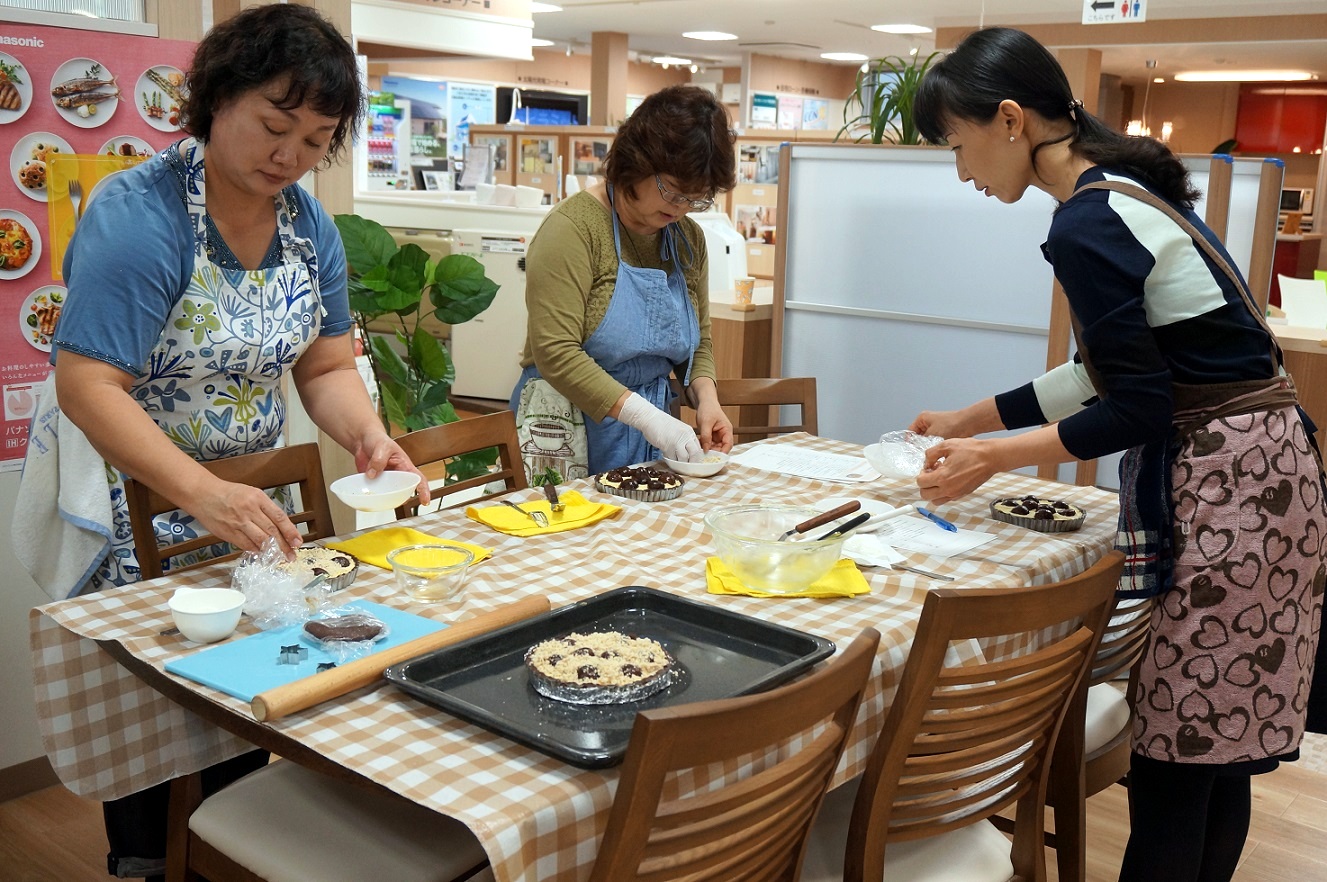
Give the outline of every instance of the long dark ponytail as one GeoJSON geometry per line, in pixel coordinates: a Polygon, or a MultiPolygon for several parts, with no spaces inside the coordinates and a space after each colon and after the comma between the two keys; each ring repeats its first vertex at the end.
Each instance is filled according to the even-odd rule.
{"type": "Polygon", "coordinates": [[[925,139],[934,144],[944,143],[947,121],[959,119],[983,125],[995,118],[1002,100],[1012,100],[1049,121],[1068,119],[1074,126],[1069,134],[1035,145],[1032,154],[1034,168],[1038,152],[1048,146],[1068,139],[1071,151],[1109,169],[1116,169],[1141,179],[1166,199],[1190,209],[1201,194],[1191,184],[1186,167],[1164,144],[1151,138],[1120,134],[1086,111],[1074,98],[1066,76],[1053,55],[1030,35],[1012,28],[991,27],[972,32],[927,72],[920,85],[913,109],[915,124],[925,139]]]}

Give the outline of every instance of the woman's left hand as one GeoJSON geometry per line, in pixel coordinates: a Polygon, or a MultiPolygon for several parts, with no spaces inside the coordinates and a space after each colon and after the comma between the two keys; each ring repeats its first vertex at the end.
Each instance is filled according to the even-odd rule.
{"type": "Polygon", "coordinates": [[[702,401],[697,409],[697,419],[698,437],[702,447],[705,451],[716,450],[727,454],[733,447],[733,426],[719,403],[702,401]]]}
{"type": "Polygon", "coordinates": [[[413,472],[419,479],[417,490],[420,505],[429,503],[431,496],[427,480],[397,443],[384,432],[378,431],[368,435],[360,441],[354,452],[356,468],[370,479],[375,477],[383,471],[388,470],[413,472]]]}

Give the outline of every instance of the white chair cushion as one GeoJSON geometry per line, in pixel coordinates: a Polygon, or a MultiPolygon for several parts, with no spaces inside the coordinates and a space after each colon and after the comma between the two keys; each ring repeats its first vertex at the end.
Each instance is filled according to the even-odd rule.
{"type": "Polygon", "coordinates": [[[1090,688],[1087,693],[1084,744],[1084,752],[1089,754],[1104,745],[1130,725],[1130,710],[1123,692],[1110,683],[1101,683],[1090,688]]]}
{"type": "MultiPolygon", "coordinates": [[[[462,823],[401,798],[319,774],[290,761],[277,761],[245,777],[205,800],[190,818],[189,828],[206,842],[269,882],[359,882],[374,880],[397,882],[449,882],[486,859],[477,839],[462,823]]],[[[493,877],[482,874],[473,878],[476,882],[493,877]]]]}
{"type": "MultiPolygon", "coordinates": [[[[1010,855],[1011,842],[990,823],[983,821],[951,832],[924,839],[889,843],[885,853],[885,880],[903,882],[1007,882],[1015,874],[1010,855]]],[[[841,882],[849,822],[860,779],[854,780],[828,793],[813,827],[800,882],[841,882]]]]}

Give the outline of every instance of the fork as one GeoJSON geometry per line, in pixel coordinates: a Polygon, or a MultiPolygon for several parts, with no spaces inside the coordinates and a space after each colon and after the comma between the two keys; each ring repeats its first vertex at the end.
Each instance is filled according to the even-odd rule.
{"type": "Polygon", "coordinates": [[[533,521],[540,527],[545,527],[549,526],[549,521],[547,516],[541,511],[528,511],[522,508],[514,502],[506,499],[502,499],[498,501],[511,507],[522,513],[533,521]]]}
{"type": "Polygon", "coordinates": [[[73,215],[73,220],[75,227],[80,217],[80,209],[83,195],[82,191],[81,182],[77,179],[70,179],[68,182],[68,195],[72,205],[73,215]]]}

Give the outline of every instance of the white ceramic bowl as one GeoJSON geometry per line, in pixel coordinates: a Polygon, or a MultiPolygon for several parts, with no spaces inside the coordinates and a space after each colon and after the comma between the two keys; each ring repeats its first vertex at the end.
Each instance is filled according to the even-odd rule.
{"type": "Polygon", "coordinates": [[[419,483],[419,477],[412,472],[398,471],[384,471],[375,478],[369,479],[362,473],[346,476],[332,483],[329,488],[343,502],[351,508],[361,511],[372,512],[393,509],[405,502],[413,496],[419,483]]]}
{"type": "Polygon", "coordinates": [[[203,588],[199,589],[181,588],[172,595],[168,603],[171,610],[174,623],[183,636],[194,642],[209,643],[220,641],[230,636],[237,627],[246,599],[241,591],[223,588],[203,588]]]}
{"type": "Polygon", "coordinates": [[[688,462],[675,460],[664,457],[663,460],[670,469],[678,474],[690,477],[704,478],[713,476],[726,468],[729,461],[729,455],[718,451],[710,451],[705,453],[701,461],[697,462],[688,462]]]}
{"type": "MultiPolygon", "coordinates": [[[[795,536],[786,541],[777,541],[780,535],[800,523],[822,513],[822,509],[806,506],[752,504],[719,509],[706,514],[704,521],[711,534],[720,558],[747,588],[773,593],[792,593],[804,590],[827,573],[839,561],[845,537],[816,541],[799,540],[795,536]]],[[[827,525],[810,532],[814,537],[833,528],[827,525]]]]}

